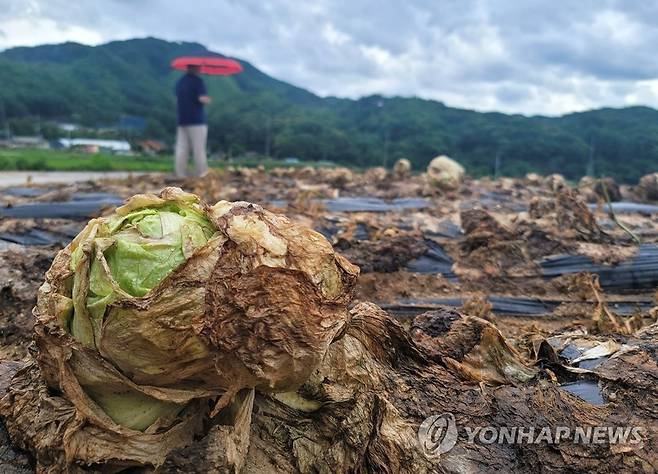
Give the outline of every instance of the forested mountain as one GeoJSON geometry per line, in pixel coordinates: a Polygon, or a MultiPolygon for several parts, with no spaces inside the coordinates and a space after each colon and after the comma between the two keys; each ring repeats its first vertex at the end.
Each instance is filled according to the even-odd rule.
{"type": "MultiPolygon", "coordinates": [[[[370,96],[357,100],[319,97],[303,89],[272,78],[245,61],[241,61],[245,69],[242,74],[230,77],[206,77],[206,83],[215,100],[208,110],[210,130],[209,140],[212,150],[236,155],[251,152],[278,157],[296,156],[308,160],[328,160],[354,166],[391,165],[395,159],[407,156],[419,170],[438,154],[447,154],[461,161],[473,175],[492,174],[497,160],[500,174],[516,176],[532,171],[544,174],[557,172],[575,180],[593,168],[596,175],[612,175],[623,181],[635,181],[639,176],[658,169],[658,111],[644,107],[596,110],[553,118],[476,112],[448,107],[439,102],[414,98],[370,96]]],[[[56,129],[46,127],[48,121],[73,122],[92,127],[111,127],[125,115],[144,117],[148,125],[139,135],[172,141],[175,124],[173,85],[180,73],[170,70],[169,63],[176,55],[213,55],[201,44],[168,42],[152,38],[113,42],[93,47],[73,43],[15,48],[0,53],[0,122],[8,122],[15,133],[33,133],[37,123],[44,135],[57,135],[56,129]]]]}

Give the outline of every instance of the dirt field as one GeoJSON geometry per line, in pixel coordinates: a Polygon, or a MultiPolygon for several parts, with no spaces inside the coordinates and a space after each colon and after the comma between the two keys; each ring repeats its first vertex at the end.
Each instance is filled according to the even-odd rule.
{"type": "MultiPolygon", "coordinates": [[[[581,354],[596,343],[620,346],[632,339],[638,331],[656,322],[655,290],[658,283],[658,207],[645,200],[643,190],[622,186],[617,202],[610,204],[595,186],[573,188],[558,178],[530,176],[523,180],[501,179],[465,180],[457,190],[446,191],[430,185],[422,175],[397,177],[378,168],[360,174],[346,169],[275,169],[270,171],[244,168],[212,172],[202,179],[177,181],[158,174],[60,184],[46,183],[0,188],[0,360],[28,360],[32,333],[32,311],[36,292],[55,253],[70,241],[90,217],[108,212],[117,204],[135,193],[158,192],[165,186],[179,186],[211,203],[221,200],[254,202],[314,229],[323,234],[346,258],[361,268],[354,304],[372,301],[395,317],[429,352],[437,349],[420,314],[455,308],[463,315],[480,317],[496,326],[525,362],[537,359],[538,341],[548,341],[566,367],[578,358],[568,353],[569,349],[581,354]]],[[[588,403],[603,404],[602,391],[587,388],[577,394],[588,403]]],[[[608,350],[598,362],[615,353],[608,350]]],[[[575,362],[574,367],[586,368],[587,364],[575,362]]]]}

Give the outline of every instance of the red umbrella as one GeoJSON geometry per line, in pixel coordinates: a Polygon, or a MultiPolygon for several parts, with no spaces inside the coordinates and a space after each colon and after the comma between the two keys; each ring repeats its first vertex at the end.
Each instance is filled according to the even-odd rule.
{"type": "Polygon", "coordinates": [[[200,73],[211,75],[231,75],[239,73],[243,71],[242,66],[236,60],[214,57],[199,57],[185,56],[174,59],[171,63],[171,67],[174,69],[183,71],[187,70],[187,66],[194,65],[200,67],[200,73]]]}

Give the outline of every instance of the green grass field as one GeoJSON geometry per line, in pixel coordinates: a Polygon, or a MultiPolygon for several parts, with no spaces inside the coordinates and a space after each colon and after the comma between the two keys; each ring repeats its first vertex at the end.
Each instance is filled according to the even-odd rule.
{"type": "MultiPolygon", "coordinates": [[[[0,170],[15,171],[140,171],[173,172],[173,156],[147,156],[143,155],[129,156],[102,154],[89,154],[78,152],[62,150],[18,149],[0,149],[0,170]]],[[[262,165],[268,168],[279,166],[322,166],[322,164],[311,162],[302,162],[291,165],[274,159],[251,158],[236,159],[229,163],[210,160],[209,165],[214,168],[223,168],[229,165],[246,166],[250,167],[262,165]]]]}
{"type": "Polygon", "coordinates": [[[162,171],[166,172],[172,170],[172,159],[168,156],[125,156],[101,154],[88,154],[68,151],[23,149],[0,149],[0,170],[58,171],[162,171]]]}

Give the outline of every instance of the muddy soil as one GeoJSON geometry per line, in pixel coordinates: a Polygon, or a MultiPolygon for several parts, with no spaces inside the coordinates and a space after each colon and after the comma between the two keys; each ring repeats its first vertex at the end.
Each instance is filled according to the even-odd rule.
{"type": "MultiPolygon", "coordinates": [[[[427,323],[418,315],[454,308],[464,317],[473,316],[493,324],[524,358],[535,359],[533,341],[546,340],[576,331],[588,337],[623,340],[656,322],[655,294],[658,283],[658,215],[637,190],[623,185],[615,195],[617,212],[613,214],[597,192],[583,192],[550,179],[466,179],[458,190],[442,191],[431,186],[422,174],[401,178],[376,172],[359,173],[345,169],[284,168],[271,170],[239,168],[212,172],[198,180],[175,180],[159,174],[65,185],[49,184],[0,189],[0,360],[27,360],[33,325],[32,313],[36,292],[55,253],[70,241],[88,218],[105,213],[117,202],[139,192],[158,192],[165,186],[175,185],[197,194],[209,202],[242,200],[256,202],[321,232],[345,256],[362,269],[354,302],[376,302],[413,334],[427,333],[427,323]]],[[[432,346],[432,340],[420,335],[420,343],[432,346]]]]}

